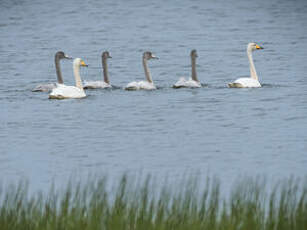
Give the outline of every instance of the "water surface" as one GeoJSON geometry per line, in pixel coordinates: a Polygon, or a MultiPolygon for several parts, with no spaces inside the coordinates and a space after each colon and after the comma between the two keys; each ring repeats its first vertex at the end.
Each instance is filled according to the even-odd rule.
{"type": "MultiPolygon", "coordinates": [[[[262,174],[277,179],[291,175],[302,176],[307,174],[307,102],[307,31],[307,2],[278,0],[268,1],[203,1],[199,0],[183,1],[138,1],[101,1],[97,0],[85,1],[13,1],[5,0],[0,2],[0,108],[0,172],[2,181],[17,181],[21,178],[28,178],[34,188],[49,187],[51,180],[62,185],[73,173],[81,177],[91,173],[105,172],[112,177],[127,172],[152,173],[157,176],[168,176],[174,180],[187,172],[196,171],[202,175],[215,174],[227,183],[242,175],[262,174]],[[149,50],[161,58],[149,62],[153,78],[159,90],[148,92],[127,92],[121,89],[87,91],[88,97],[81,100],[48,100],[48,94],[30,92],[37,84],[55,81],[54,55],[59,49],[74,57],[82,57],[90,66],[80,72],[84,80],[98,80],[102,76],[100,55],[102,51],[109,50],[113,58],[108,62],[112,84],[122,87],[131,81],[144,79],[141,59],[142,52],[149,50]],[[226,87],[228,82],[249,74],[246,46],[251,41],[259,42],[265,49],[254,53],[255,64],[263,89],[230,89],[226,87]],[[189,53],[191,49],[197,49],[199,57],[197,61],[199,80],[208,86],[199,89],[170,89],[180,76],[190,76],[190,62],[189,53]]],[[[71,61],[62,61],[62,68],[65,84],[74,84],[71,61]]]]}

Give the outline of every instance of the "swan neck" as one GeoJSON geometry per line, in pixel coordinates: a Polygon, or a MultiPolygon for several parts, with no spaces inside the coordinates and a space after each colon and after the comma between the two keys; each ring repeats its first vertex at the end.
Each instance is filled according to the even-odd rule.
{"type": "Polygon", "coordinates": [[[153,83],[149,70],[147,63],[147,61],[144,57],[143,59],[143,65],[146,78],[146,79],[149,83],[153,83]]]}
{"type": "Polygon", "coordinates": [[[108,74],[108,73],[107,58],[103,57],[102,60],[103,72],[104,82],[108,84],[110,84],[108,74]]]}
{"type": "Polygon", "coordinates": [[[258,78],[255,67],[254,62],[253,63],[252,51],[248,50],[247,53],[249,61],[250,69],[250,76],[251,78],[257,80],[258,82],[258,78]]]}
{"type": "Polygon", "coordinates": [[[78,64],[74,64],[73,68],[75,80],[76,86],[77,87],[83,91],[83,87],[80,75],[80,65],[78,64]]]}
{"type": "Polygon", "coordinates": [[[60,60],[56,55],[55,57],[55,63],[57,78],[57,80],[59,84],[63,84],[63,80],[60,66],[60,60]]]}
{"type": "Polygon", "coordinates": [[[191,61],[192,71],[191,75],[192,79],[193,80],[198,82],[197,74],[196,69],[196,58],[195,57],[191,57],[191,61]]]}

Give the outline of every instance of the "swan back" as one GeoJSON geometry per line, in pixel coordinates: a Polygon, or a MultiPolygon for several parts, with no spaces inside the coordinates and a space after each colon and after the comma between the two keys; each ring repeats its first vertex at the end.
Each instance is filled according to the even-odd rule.
{"type": "Polygon", "coordinates": [[[32,92],[48,92],[55,88],[56,88],[56,84],[54,83],[48,83],[50,84],[45,84],[37,85],[34,89],[33,87],[32,92]]]}
{"type": "Polygon", "coordinates": [[[240,78],[236,80],[232,83],[230,83],[227,85],[231,88],[257,88],[261,87],[261,85],[258,80],[251,78],[240,78]]]}
{"type": "Polygon", "coordinates": [[[132,90],[130,91],[137,90],[155,90],[156,88],[154,84],[147,81],[138,81],[140,82],[133,81],[135,82],[130,82],[125,88],[125,90],[132,90]]]}
{"type": "Polygon", "coordinates": [[[72,86],[68,86],[60,84],[59,84],[57,88],[53,89],[51,93],[49,95],[49,99],[68,99],[72,98],[73,99],[77,99],[86,97],[85,91],[78,88],[79,87],[72,86]]]}

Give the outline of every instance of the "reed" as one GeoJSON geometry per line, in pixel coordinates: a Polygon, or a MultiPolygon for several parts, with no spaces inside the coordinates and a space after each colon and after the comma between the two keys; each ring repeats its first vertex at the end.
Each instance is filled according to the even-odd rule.
{"type": "Polygon", "coordinates": [[[211,230],[289,230],[300,230],[307,229],[307,185],[306,180],[290,179],[269,187],[265,181],[258,178],[246,178],[235,184],[230,194],[221,195],[221,187],[218,179],[207,179],[205,185],[199,188],[199,179],[191,179],[184,181],[178,186],[165,185],[160,187],[150,176],[140,182],[125,175],[111,189],[106,177],[90,179],[86,184],[78,183],[69,183],[65,189],[56,191],[52,187],[48,193],[39,192],[35,194],[28,194],[28,183],[22,183],[0,188],[0,230],[7,230],[88,230],[173,230],[202,230],[206,229],[211,230]]]}

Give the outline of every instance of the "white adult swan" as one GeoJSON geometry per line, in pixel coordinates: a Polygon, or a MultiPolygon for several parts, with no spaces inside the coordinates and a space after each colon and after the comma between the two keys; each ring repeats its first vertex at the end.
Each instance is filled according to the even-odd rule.
{"type": "Polygon", "coordinates": [[[105,88],[112,88],[112,87],[109,80],[108,73],[107,59],[109,58],[113,58],[110,55],[108,51],[106,51],[102,53],[102,60],[103,74],[104,80],[102,81],[84,81],[84,89],[88,89],[105,88]]]}
{"type": "Polygon", "coordinates": [[[196,66],[196,58],[198,57],[197,52],[195,49],[193,50],[192,50],[190,54],[191,58],[191,63],[192,69],[191,78],[186,80],[184,77],[180,78],[173,86],[173,88],[197,88],[201,87],[201,83],[199,81],[197,77],[196,66]]]}
{"type": "Polygon", "coordinates": [[[47,84],[41,84],[37,86],[33,89],[31,90],[34,92],[48,92],[57,87],[57,84],[63,84],[63,80],[60,65],[60,60],[63,59],[71,59],[73,58],[67,55],[62,51],[58,51],[55,55],[55,64],[57,77],[57,83],[51,83],[47,84]]]}
{"type": "Polygon", "coordinates": [[[150,52],[148,51],[147,51],[143,53],[143,58],[142,56],[144,70],[146,78],[147,81],[141,81],[137,82],[135,81],[128,84],[127,85],[125,88],[127,90],[138,90],[142,89],[147,90],[152,90],[156,89],[156,88],[152,80],[147,63],[148,60],[153,59],[158,59],[158,57],[157,57],[150,52]]]}
{"type": "Polygon", "coordinates": [[[81,98],[86,97],[86,95],[83,88],[81,79],[80,74],[80,66],[84,66],[87,67],[87,66],[83,60],[79,58],[75,58],[73,62],[73,68],[76,85],[77,86],[67,86],[63,84],[58,84],[58,86],[54,89],[52,91],[49,95],[50,100],[51,99],[58,99],[77,98],[81,98]]]}
{"type": "Polygon", "coordinates": [[[250,68],[250,78],[240,78],[236,80],[232,83],[230,83],[227,85],[231,88],[254,88],[261,87],[261,85],[259,82],[255,67],[252,56],[252,51],[257,50],[263,49],[264,48],[255,43],[249,43],[247,47],[247,55],[249,60],[250,68]]]}

